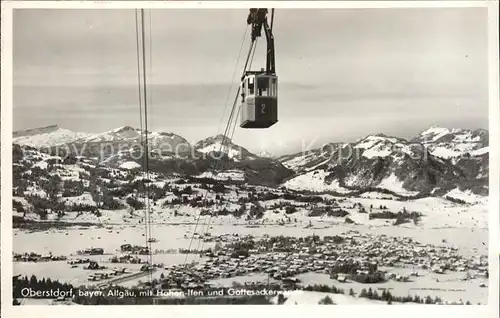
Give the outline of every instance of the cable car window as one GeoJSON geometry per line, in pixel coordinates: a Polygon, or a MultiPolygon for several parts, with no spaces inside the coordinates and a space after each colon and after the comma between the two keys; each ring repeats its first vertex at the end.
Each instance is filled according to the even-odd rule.
{"type": "Polygon", "coordinates": [[[269,78],[267,77],[259,77],[261,78],[257,78],[257,83],[258,95],[261,96],[270,96],[269,93],[269,78]]]}
{"type": "Polygon", "coordinates": [[[241,84],[241,93],[242,103],[244,103],[245,99],[245,95],[247,94],[246,87],[245,83],[247,82],[245,81],[244,80],[241,84]]]}
{"type": "Polygon", "coordinates": [[[271,87],[270,85],[271,89],[270,88],[271,93],[270,96],[275,97],[277,96],[277,79],[275,78],[271,78],[271,87]]]}
{"type": "Polygon", "coordinates": [[[254,95],[254,79],[255,78],[251,77],[246,78],[248,79],[248,95],[254,95]]]}

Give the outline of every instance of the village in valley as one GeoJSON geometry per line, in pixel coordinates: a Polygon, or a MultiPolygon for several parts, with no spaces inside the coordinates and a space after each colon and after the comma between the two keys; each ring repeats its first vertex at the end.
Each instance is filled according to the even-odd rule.
{"type": "MultiPolygon", "coordinates": [[[[308,171],[275,186],[252,184],[247,181],[249,172],[241,169],[227,170],[218,174],[203,172],[196,175],[175,174],[158,171],[146,175],[135,162],[120,154],[118,163],[104,164],[89,156],[62,157],[29,147],[14,145],[14,187],[13,191],[14,223],[14,293],[17,302],[30,304],[48,300],[22,297],[21,286],[44,286],[49,279],[51,285],[75,291],[73,297],[58,297],[48,302],[81,304],[128,303],[197,303],[226,301],[230,303],[303,303],[304,297],[313,297],[315,303],[361,304],[368,303],[485,304],[487,299],[488,266],[487,251],[487,201],[479,195],[451,190],[440,196],[407,195],[392,189],[367,188],[364,192],[346,184],[325,190],[299,188],[308,171]],[[145,184],[151,201],[149,220],[145,219],[145,184]],[[150,233],[145,233],[145,222],[151,223],[150,233]]],[[[321,169],[311,180],[313,187],[324,173],[321,169]]]]}

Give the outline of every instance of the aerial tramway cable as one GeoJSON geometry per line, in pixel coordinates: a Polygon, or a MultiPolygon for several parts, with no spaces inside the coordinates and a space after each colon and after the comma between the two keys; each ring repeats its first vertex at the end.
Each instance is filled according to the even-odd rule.
{"type": "MultiPolygon", "coordinates": [[[[230,130],[230,125],[233,119],[235,110],[241,87],[239,85],[231,110],[228,121],[226,125],[220,147],[219,154],[226,148],[226,142],[228,141],[227,136],[230,130]]],[[[190,252],[191,247],[193,242],[196,231],[198,227],[201,216],[200,212],[197,218],[195,225],[190,241],[188,248],[188,252],[190,252]]],[[[252,41],[246,59],[243,74],[245,74],[249,61],[252,56],[252,52],[254,48],[255,41],[252,41]]],[[[216,160],[213,169],[214,173],[217,170],[219,162],[223,160],[216,160]]],[[[184,265],[186,265],[189,253],[187,253],[184,261],[184,265]]],[[[207,190],[204,197],[205,202],[208,192],[207,190]]],[[[210,219],[212,216],[211,212],[210,219]]]]}
{"type": "MultiPolygon", "coordinates": [[[[231,122],[234,118],[234,122],[229,140],[232,140],[233,138],[237,123],[236,119],[237,119],[241,110],[241,105],[237,107],[237,111],[236,116],[233,117],[233,113],[237,103],[241,86],[240,86],[236,95],[233,105],[232,111],[230,117],[228,121],[227,126],[231,130],[230,124],[231,126],[232,122],[231,122]]],[[[250,49],[249,54],[246,61],[242,77],[246,73],[248,64],[248,71],[251,70],[252,65],[258,42],[258,37],[253,41],[252,41],[250,49]]],[[[199,251],[202,252],[205,243],[204,238],[209,232],[211,220],[213,216],[212,212],[206,225],[206,231],[204,231],[201,240],[202,243],[199,251]]],[[[271,15],[270,28],[273,29],[274,15],[274,9],[272,9],[271,15]]],[[[223,148],[223,142],[220,147],[223,148]]],[[[226,161],[228,160],[229,154],[226,159],[226,161]]],[[[224,136],[225,138],[226,134],[225,132],[224,136]]],[[[201,255],[198,256],[201,258],[201,255]]]]}
{"type": "MultiPolygon", "coordinates": [[[[204,245],[204,238],[209,232],[210,227],[212,218],[214,213],[210,213],[208,220],[206,224],[205,230],[202,230],[202,238],[198,240],[198,244],[197,245],[196,250],[202,252],[204,245]]],[[[241,45],[240,50],[234,70],[233,75],[233,80],[229,89],[226,99],[226,105],[234,82],[234,79],[239,62],[241,53],[246,37],[246,31],[241,45]]],[[[230,140],[232,140],[234,133],[234,129],[236,125],[237,121],[232,119],[237,118],[239,113],[239,108],[238,112],[235,117],[229,118],[228,123],[229,127],[234,122],[234,126],[231,135],[231,137],[227,139],[226,145],[225,146],[223,140],[221,143],[221,150],[228,144],[230,140]]],[[[250,50],[251,54],[252,61],[255,51],[256,44],[251,46],[250,50]]],[[[239,92],[237,92],[235,100],[233,103],[232,111],[236,105],[237,100],[239,92]]],[[[226,163],[229,157],[224,157],[222,160],[226,159],[226,163]]],[[[217,177],[218,173],[217,171],[213,177],[217,177]]],[[[222,170],[224,170],[224,162],[222,165],[222,170]]],[[[223,113],[225,113],[226,106],[225,104],[225,108],[223,113]]],[[[251,66],[251,60],[250,62],[250,68],[251,66]]],[[[201,258],[200,254],[198,258],[201,258]]]]}
{"type": "MultiPolygon", "coordinates": [[[[148,104],[147,85],[146,62],[146,39],[144,17],[144,9],[140,9],[140,17],[139,12],[136,8],[135,12],[137,55],[138,75],[139,97],[140,121],[140,140],[142,148],[141,149],[143,160],[143,165],[144,175],[142,179],[142,187],[145,204],[144,218],[146,246],[148,250],[148,266],[147,270],[149,274],[150,282],[152,282],[152,268],[153,264],[151,240],[152,237],[150,211],[150,194],[149,183],[150,179],[149,166],[148,128],[148,115],[147,108],[148,104]],[[141,76],[141,66],[142,68],[142,79],[141,76]],[[141,92],[141,84],[142,86],[142,95],[141,92]]],[[[150,40],[150,48],[151,46],[151,38],[150,40]]],[[[152,289],[154,287],[151,283],[152,289]]]]}
{"type": "Polygon", "coordinates": [[[247,35],[248,29],[248,25],[247,25],[244,33],[237,59],[233,72],[231,84],[229,86],[224,105],[224,109],[222,114],[220,120],[218,127],[217,135],[219,134],[221,126],[222,123],[226,112],[227,106],[227,102],[228,104],[230,94],[233,86],[236,74],[238,65],[239,65],[240,58],[243,48],[247,35]]]}
{"type": "MultiPolygon", "coordinates": [[[[229,125],[233,116],[234,116],[234,109],[236,104],[240,89],[239,88],[236,94],[235,102],[233,104],[228,122],[226,125],[219,151],[219,154],[222,153],[222,150],[225,149],[227,139],[226,137],[228,133],[229,125]]],[[[190,250],[194,239],[194,236],[198,227],[201,216],[201,213],[199,213],[195,225],[193,232],[191,236],[190,242],[188,247],[188,251],[190,250]]],[[[253,47],[253,42],[248,53],[245,65],[245,67],[247,66],[249,57],[253,47]]],[[[213,168],[213,172],[217,171],[218,165],[218,163],[222,160],[216,160],[213,168]]],[[[189,254],[187,253],[184,261],[184,265],[186,265],[189,254]]],[[[205,202],[208,192],[207,190],[204,197],[205,202]]]]}
{"type": "MultiPolygon", "coordinates": [[[[152,80],[153,68],[152,64],[153,60],[152,55],[152,13],[149,9],[149,37],[148,35],[149,43],[149,70],[148,74],[150,79],[149,84],[151,87],[152,80]]],[[[148,204],[149,206],[148,211],[149,211],[148,215],[149,241],[154,239],[152,232],[151,209],[150,186],[149,173],[150,175],[149,164],[149,159],[147,158],[148,167],[147,168],[147,179],[149,180],[147,189],[148,197],[148,204]]],[[[151,88],[148,95],[149,97],[149,104],[152,105],[153,97],[152,93],[153,93],[151,88]]],[[[151,267],[152,265],[152,256],[153,250],[152,252],[151,246],[152,242],[150,242],[150,255],[151,267]]],[[[147,120],[146,123],[146,137],[148,132],[147,125],[147,120]]],[[[149,143],[147,143],[148,151],[149,149],[149,143]]],[[[149,150],[147,153],[147,157],[149,157],[149,150]]],[[[145,114],[147,115],[147,111],[145,114]]]]}
{"type": "MultiPolygon", "coordinates": [[[[140,126],[140,141],[142,146],[143,140],[143,118],[142,114],[143,110],[142,87],[141,78],[141,70],[140,47],[141,44],[139,26],[140,28],[139,19],[139,13],[137,9],[135,11],[135,20],[136,42],[136,46],[137,68],[137,73],[138,95],[139,114],[140,126]]],[[[147,238],[148,234],[148,230],[145,225],[145,237],[147,238]]]]}
{"type": "MultiPolygon", "coordinates": [[[[236,115],[231,118],[229,118],[228,125],[229,128],[228,133],[230,132],[230,137],[226,139],[229,141],[233,139],[235,131],[237,124],[237,119],[241,110],[241,104],[238,108],[237,103],[240,89],[239,88],[233,103],[233,110],[237,108],[236,115]]],[[[258,42],[258,38],[257,38],[251,48],[250,53],[251,55],[250,60],[247,59],[247,62],[245,66],[244,73],[247,69],[246,67],[248,63],[248,69],[249,71],[251,68],[254,57],[258,42]],[[248,62],[249,61],[249,65],[248,62]]],[[[201,233],[203,234],[201,241],[201,248],[197,248],[197,250],[202,251],[205,243],[204,238],[209,232],[211,221],[213,217],[213,213],[211,213],[205,228],[207,229],[201,233]]],[[[229,156],[222,158],[226,160],[222,166],[222,170],[225,168],[224,164],[229,160],[229,156]]]]}
{"type": "MultiPolygon", "coordinates": [[[[149,163],[148,122],[147,109],[148,97],[147,92],[146,59],[144,15],[144,10],[140,9],[140,33],[139,26],[138,10],[136,10],[136,33],[137,49],[138,69],[139,101],[141,128],[141,143],[144,148],[143,162],[145,176],[147,181],[143,180],[143,189],[145,192],[145,233],[148,250],[148,262],[151,267],[153,265],[152,252],[152,237],[150,205],[150,178],[149,163]],[[141,53],[139,49],[140,45],[142,48],[142,80],[143,90],[141,93],[141,53]],[[144,108],[144,119],[143,121],[142,108],[144,108]]],[[[240,107],[236,107],[241,88],[239,85],[224,132],[219,151],[220,155],[227,147],[226,143],[231,139],[227,139],[229,132],[232,140],[236,126],[236,118],[240,111],[240,107]],[[234,127],[231,126],[234,119],[234,127]],[[237,109],[236,116],[235,116],[235,109],[237,109]]],[[[244,76],[247,70],[247,66],[251,67],[255,52],[257,41],[255,40],[251,42],[249,51],[246,59],[242,77],[244,76]]],[[[150,16],[149,26],[150,30],[149,34],[150,58],[150,69],[152,72],[152,59],[151,18],[150,16]]],[[[190,249],[201,217],[201,212],[197,218],[194,230],[189,244],[188,253],[190,249]]],[[[223,160],[216,160],[213,169],[216,173],[219,163],[229,160],[229,153],[221,159],[223,160]]],[[[209,221],[207,223],[207,228],[206,233],[208,233],[213,213],[210,213],[209,221]]],[[[230,86],[225,105],[224,112],[227,106],[227,101],[231,88],[230,86]]],[[[243,47],[244,39],[238,57],[238,62],[243,47]]],[[[274,14],[274,9],[273,9],[271,21],[272,26],[274,14]]],[[[189,254],[187,253],[184,262],[185,265],[189,254]]],[[[152,271],[149,271],[151,282],[152,280],[152,271]]],[[[209,191],[206,191],[204,200],[205,200],[209,191]]],[[[245,37],[246,35],[247,29],[245,29],[245,37]]],[[[235,69],[233,76],[234,80],[235,69]]],[[[205,237],[205,230],[203,234],[205,237]]]]}

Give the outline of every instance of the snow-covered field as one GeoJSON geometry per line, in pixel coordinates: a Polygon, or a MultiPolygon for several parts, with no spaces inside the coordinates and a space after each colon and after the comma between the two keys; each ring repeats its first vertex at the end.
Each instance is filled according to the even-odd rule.
{"type": "Polygon", "coordinates": [[[403,183],[397,179],[397,177],[393,174],[391,174],[391,175],[380,182],[377,187],[380,188],[389,190],[394,192],[395,193],[407,196],[410,196],[418,194],[418,192],[415,192],[409,191],[403,188],[403,183]]]}
{"type": "MultiPolygon", "coordinates": [[[[300,274],[295,277],[300,279],[302,285],[332,285],[344,290],[345,295],[329,294],[330,298],[334,299],[336,298],[341,302],[333,301],[338,304],[366,304],[374,302],[381,304],[386,304],[386,302],[374,301],[362,298],[352,297],[348,296],[349,290],[352,289],[356,295],[360,294],[362,289],[371,289],[379,294],[385,289],[391,292],[392,295],[398,296],[417,295],[426,297],[430,295],[433,299],[437,296],[444,301],[451,302],[469,301],[473,304],[481,303],[486,305],[488,296],[488,287],[480,287],[480,283],[488,284],[488,279],[484,278],[478,278],[466,281],[461,280],[466,274],[462,272],[445,274],[436,274],[428,271],[418,270],[420,277],[412,277],[412,282],[399,282],[392,280],[383,283],[373,284],[363,284],[351,281],[341,283],[336,280],[330,278],[328,274],[312,273],[308,273],[300,274]]],[[[277,281],[264,274],[253,274],[239,277],[217,279],[210,282],[222,286],[232,286],[233,282],[243,284],[247,282],[260,282],[264,283],[268,282],[272,283],[277,281]]],[[[328,293],[294,291],[285,295],[289,297],[288,302],[302,304],[317,304],[328,293]],[[315,295],[323,295],[319,298],[308,298],[315,295]],[[299,295],[306,298],[295,299],[299,295]]],[[[401,275],[407,275],[416,270],[409,268],[383,268],[389,272],[401,275]]]]}
{"type": "Polygon", "coordinates": [[[238,158],[241,154],[239,150],[226,146],[223,147],[220,141],[219,141],[205,147],[196,149],[200,152],[205,153],[216,152],[220,152],[227,153],[229,157],[229,158],[233,159],[234,158],[238,158]]]}
{"type": "Polygon", "coordinates": [[[325,183],[325,178],[328,174],[323,170],[315,170],[298,176],[286,182],[284,185],[286,187],[293,190],[306,190],[318,192],[330,191],[334,191],[340,193],[346,193],[350,192],[349,190],[344,188],[340,186],[338,180],[334,180],[329,184],[325,183]]]}
{"type": "MultiPolygon", "coordinates": [[[[349,200],[361,203],[366,206],[372,206],[377,207],[381,205],[385,206],[391,211],[395,212],[400,211],[404,208],[409,212],[413,211],[422,213],[423,215],[417,227],[423,230],[446,228],[462,228],[469,233],[479,229],[488,229],[488,209],[487,200],[483,199],[479,204],[469,205],[457,204],[441,198],[428,197],[416,200],[402,201],[397,201],[381,199],[353,198],[349,200]]],[[[359,219],[359,223],[368,223],[367,214],[360,214],[366,219],[359,219]]],[[[403,227],[410,227],[406,223],[403,227]]]]}
{"type": "MultiPolygon", "coordinates": [[[[362,233],[379,234],[401,237],[410,237],[424,244],[447,245],[458,247],[460,254],[467,256],[487,254],[487,244],[488,234],[487,229],[433,228],[425,229],[414,227],[374,226],[338,224],[334,226],[320,220],[313,221],[313,227],[307,228],[302,224],[282,225],[260,225],[255,227],[218,220],[213,220],[209,230],[212,236],[232,233],[242,235],[251,234],[257,236],[266,234],[274,236],[280,235],[291,236],[305,236],[314,234],[322,236],[339,234],[351,230],[357,230],[362,233]]],[[[111,229],[103,228],[78,228],[29,233],[18,229],[14,230],[14,242],[13,249],[15,253],[33,252],[44,254],[51,252],[55,255],[67,255],[74,254],[78,250],[90,247],[99,247],[104,248],[105,253],[114,253],[123,244],[127,243],[139,245],[145,245],[144,228],[143,224],[135,226],[115,226],[111,229]]],[[[153,245],[153,250],[163,250],[183,248],[188,248],[195,224],[156,225],[152,227],[152,235],[158,240],[153,245]]],[[[22,263],[14,263],[14,273],[29,275],[45,275],[67,281],[77,280],[82,277],[81,270],[73,269],[63,262],[55,262],[30,264],[22,263]]],[[[184,255],[163,254],[154,256],[155,262],[167,264],[183,263],[186,259],[184,255]]],[[[213,243],[203,243],[195,239],[190,248],[211,247],[213,243]]],[[[206,225],[199,224],[196,232],[203,233],[208,230],[206,225]]],[[[103,261],[109,260],[110,255],[96,256],[98,261],[103,261]]],[[[196,255],[191,255],[187,258],[188,262],[199,259],[196,255]]]]}
{"type": "Polygon", "coordinates": [[[134,169],[142,167],[137,163],[134,161],[127,161],[123,163],[119,166],[119,168],[124,169],[134,169]]]}
{"type": "MultiPolygon", "coordinates": [[[[412,277],[412,282],[399,282],[391,280],[383,283],[375,284],[361,284],[356,282],[350,281],[343,283],[330,279],[328,274],[307,273],[296,276],[305,284],[323,284],[334,285],[339,288],[344,289],[346,293],[352,288],[355,293],[359,295],[362,289],[369,289],[376,290],[380,294],[384,288],[389,290],[392,295],[400,296],[415,295],[424,296],[439,297],[444,301],[452,302],[469,301],[474,304],[480,303],[485,305],[488,300],[488,287],[480,287],[481,283],[488,283],[488,278],[478,278],[466,281],[461,280],[466,274],[462,272],[442,274],[438,274],[418,270],[420,277],[412,277]]],[[[396,273],[402,275],[409,275],[413,269],[401,268],[391,268],[388,273],[396,273]]]]}
{"type": "MultiPolygon", "coordinates": [[[[349,217],[357,224],[345,224],[345,219],[336,217],[307,217],[308,211],[299,207],[296,213],[288,215],[283,211],[266,211],[262,220],[247,221],[229,216],[213,218],[206,216],[200,218],[200,224],[211,221],[211,234],[240,233],[238,234],[303,236],[312,234],[325,235],[337,234],[352,229],[365,233],[375,233],[393,236],[410,236],[424,243],[439,244],[444,240],[452,244],[469,249],[475,247],[487,253],[488,231],[488,208],[487,201],[483,199],[480,203],[466,205],[451,202],[442,198],[427,198],[405,201],[398,201],[385,198],[373,198],[368,197],[341,199],[337,198],[341,208],[349,212],[349,217]],[[423,215],[417,224],[409,223],[394,226],[392,220],[377,219],[369,220],[369,213],[360,213],[356,203],[361,203],[367,211],[378,212],[381,205],[389,211],[394,212],[405,210],[409,212],[419,212],[423,215]],[[310,224],[312,228],[305,228],[310,224]]],[[[69,213],[61,219],[67,222],[87,222],[99,225],[111,225],[114,229],[98,228],[90,230],[50,230],[50,232],[30,232],[14,230],[14,252],[57,252],[66,254],[91,245],[115,249],[124,243],[139,244],[143,241],[144,226],[141,222],[145,212],[141,210],[135,211],[133,217],[128,210],[108,211],[102,210],[102,217],[97,217],[89,213],[76,217],[77,213],[69,213]],[[59,244],[61,239],[72,244],[59,244]]],[[[199,210],[188,206],[180,206],[171,208],[161,208],[153,207],[151,218],[153,223],[153,236],[160,240],[162,248],[183,247],[184,235],[191,235],[199,210]],[[179,214],[174,217],[174,210],[179,214]]],[[[83,203],[90,198],[83,196],[71,198],[83,203]]],[[[270,206],[279,200],[261,202],[262,206],[270,206]]],[[[197,232],[201,233],[207,230],[199,224],[197,232]]],[[[228,208],[238,208],[234,203],[228,203],[228,208]]],[[[326,198],[336,198],[329,195],[322,195],[326,198]]],[[[15,211],[14,215],[23,216],[15,211]]]]}
{"type": "MultiPolygon", "coordinates": [[[[318,304],[321,300],[328,296],[332,300],[335,305],[385,305],[387,302],[370,300],[365,298],[359,298],[341,294],[337,294],[322,292],[318,292],[304,291],[299,290],[286,293],[286,298],[287,298],[283,305],[314,305],[318,304]]],[[[276,304],[277,299],[273,300],[276,304]]]]}
{"type": "Polygon", "coordinates": [[[470,204],[486,203],[487,202],[487,198],[473,194],[470,190],[465,191],[461,191],[457,188],[456,188],[446,194],[445,196],[452,197],[450,198],[458,199],[470,204]]]}
{"type": "Polygon", "coordinates": [[[245,180],[245,174],[243,171],[239,170],[227,170],[227,171],[212,173],[214,172],[205,172],[195,177],[200,178],[210,178],[216,180],[230,180],[241,181],[245,180]]]}
{"type": "MultiPolygon", "coordinates": [[[[153,244],[153,251],[183,248],[199,249],[212,247],[214,243],[203,243],[196,238],[190,247],[191,235],[195,232],[201,234],[208,232],[213,236],[225,234],[285,236],[338,235],[353,230],[366,234],[373,234],[397,237],[409,237],[423,244],[444,245],[457,247],[460,254],[466,257],[488,254],[488,215],[487,200],[480,198],[469,204],[458,204],[442,198],[427,198],[405,201],[391,200],[390,196],[374,193],[367,193],[361,198],[341,198],[328,195],[321,195],[326,199],[334,198],[341,208],[349,212],[349,216],[356,224],[346,224],[344,218],[332,217],[307,217],[308,210],[300,207],[292,215],[286,215],[284,211],[266,211],[263,219],[247,221],[229,216],[209,218],[209,216],[202,217],[196,229],[195,225],[198,209],[186,206],[167,208],[154,207],[152,233],[157,242],[153,244]],[[402,210],[419,212],[423,214],[418,224],[410,223],[394,226],[392,220],[369,220],[369,213],[359,213],[359,202],[369,211],[378,212],[382,204],[388,211],[397,212],[402,210]],[[179,216],[173,216],[176,209],[179,216]]],[[[76,224],[68,228],[39,231],[14,230],[13,249],[15,253],[33,252],[41,254],[70,255],[79,250],[91,247],[102,247],[105,253],[115,254],[122,244],[145,245],[145,228],[141,221],[144,211],[135,211],[133,218],[127,210],[103,211],[100,218],[88,213],[76,218],[76,213],[70,213],[62,219],[67,222],[89,222],[97,225],[88,228],[76,224]]],[[[347,291],[351,288],[358,293],[363,288],[392,288],[391,293],[400,296],[411,294],[438,296],[445,300],[456,301],[460,300],[487,303],[487,288],[479,288],[480,280],[462,281],[456,273],[440,275],[430,273],[409,283],[391,282],[371,286],[348,282],[339,286],[347,291]]],[[[64,262],[32,263],[16,263],[14,265],[14,274],[31,275],[54,278],[77,285],[86,283],[87,271],[80,268],[72,268],[64,262]]],[[[158,253],[153,256],[154,262],[169,265],[200,260],[196,255],[165,254],[158,253]]],[[[306,283],[319,282],[338,285],[339,283],[322,274],[304,274],[299,278],[306,283]]],[[[361,303],[368,300],[333,294],[332,299],[337,303],[361,303]]],[[[102,265],[113,267],[122,265],[108,263],[111,255],[93,256],[102,265]]],[[[85,195],[71,199],[82,203],[92,199],[85,195]]],[[[265,207],[284,200],[280,199],[260,202],[265,207]]],[[[123,265],[134,272],[140,265],[123,265]]],[[[452,195],[461,198],[467,195],[456,191],[452,195]]],[[[292,303],[306,297],[301,294],[298,299],[290,298],[292,303]]],[[[136,283],[141,278],[125,283],[129,285],[136,283]]],[[[237,204],[229,203],[231,209],[237,208],[237,204]]],[[[161,275],[160,270],[154,275],[161,275]]]]}

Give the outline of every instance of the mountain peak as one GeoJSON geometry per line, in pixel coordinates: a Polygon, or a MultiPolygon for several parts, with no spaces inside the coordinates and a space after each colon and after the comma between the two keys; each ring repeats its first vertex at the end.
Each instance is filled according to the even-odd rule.
{"type": "Polygon", "coordinates": [[[130,126],[123,126],[112,130],[112,132],[119,133],[124,132],[128,132],[132,131],[135,132],[139,130],[139,129],[134,128],[130,126]]]}
{"type": "Polygon", "coordinates": [[[457,142],[466,141],[478,141],[474,139],[486,137],[488,135],[488,131],[484,129],[456,129],[458,128],[451,129],[434,125],[427,129],[421,132],[414,140],[422,142],[440,142],[453,141],[457,142]]]}
{"type": "Polygon", "coordinates": [[[57,125],[50,125],[48,126],[35,128],[23,130],[14,131],[13,134],[13,138],[31,136],[40,134],[44,134],[51,133],[60,129],[61,128],[57,125]]]}
{"type": "Polygon", "coordinates": [[[430,136],[443,135],[447,134],[451,132],[451,130],[445,127],[443,127],[436,125],[432,125],[431,127],[423,131],[418,135],[421,136],[430,136]]]}
{"type": "Polygon", "coordinates": [[[90,134],[72,131],[67,129],[61,128],[57,125],[49,126],[19,131],[13,133],[13,143],[29,146],[36,148],[42,148],[66,144],[90,136],[90,134]]]}
{"type": "Polygon", "coordinates": [[[488,151],[487,149],[488,143],[488,131],[483,129],[451,129],[434,125],[423,131],[411,141],[425,145],[430,152],[437,157],[446,158],[456,158],[467,153],[474,155],[482,154],[488,151]]]}
{"type": "Polygon", "coordinates": [[[198,141],[195,145],[196,150],[203,153],[220,152],[226,153],[229,157],[234,160],[251,159],[255,159],[256,156],[243,147],[239,145],[234,144],[230,138],[222,134],[218,134],[215,136],[209,137],[205,139],[198,141]],[[221,146],[224,142],[224,147],[221,146]]]}
{"type": "Polygon", "coordinates": [[[197,148],[201,148],[210,145],[224,142],[225,144],[230,145],[232,144],[232,139],[227,136],[222,135],[224,134],[217,134],[217,135],[209,137],[208,137],[197,142],[195,146],[197,148]]]}
{"type": "Polygon", "coordinates": [[[389,136],[382,133],[377,133],[379,134],[371,134],[363,138],[356,141],[357,146],[365,148],[366,147],[370,147],[380,142],[398,143],[401,140],[398,138],[389,136]]]}

